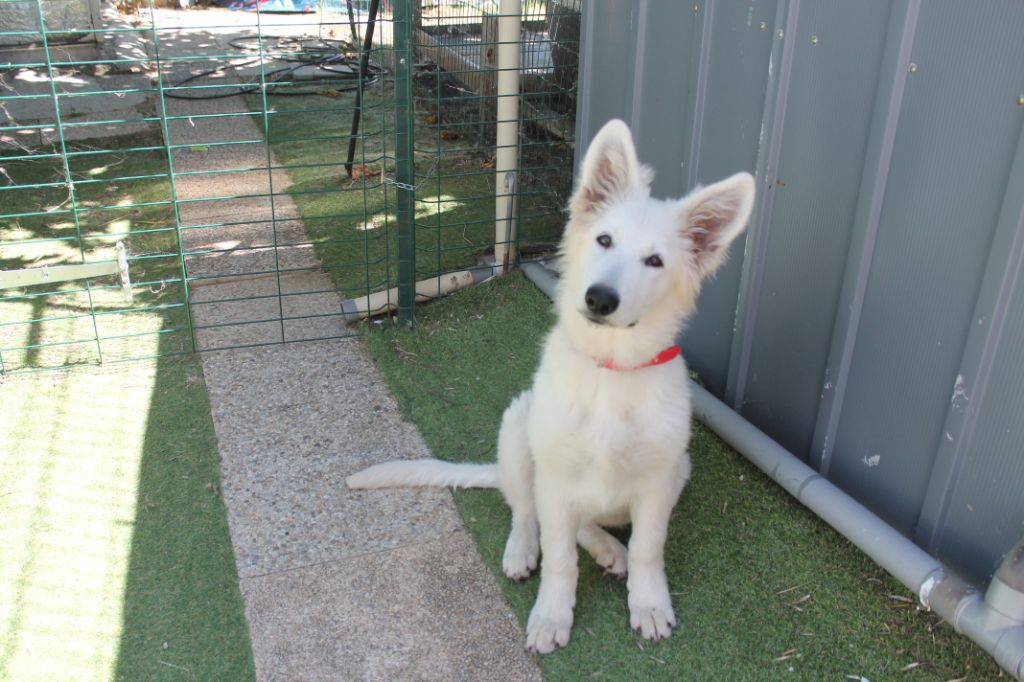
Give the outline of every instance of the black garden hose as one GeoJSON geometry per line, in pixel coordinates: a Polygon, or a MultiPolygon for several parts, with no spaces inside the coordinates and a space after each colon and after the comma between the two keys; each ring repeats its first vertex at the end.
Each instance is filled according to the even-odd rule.
{"type": "Polygon", "coordinates": [[[259,63],[262,57],[255,57],[240,63],[225,64],[189,76],[173,83],[164,92],[164,97],[189,100],[206,100],[223,98],[260,91],[264,83],[266,94],[272,96],[304,96],[322,93],[326,88],[336,92],[359,92],[363,88],[377,83],[388,72],[384,67],[370,63],[367,54],[361,59],[354,56],[355,50],[347,41],[269,36],[249,35],[230,40],[230,46],[241,51],[262,52],[269,59],[286,65],[266,71],[256,80],[236,84],[214,85],[215,93],[187,94],[176,90],[214,75],[259,63]],[[295,78],[297,71],[316,67],[317,78],[295,78]],[[309,83],[312,87],[300,88],[295,85],[300,82],[309,83]]]}

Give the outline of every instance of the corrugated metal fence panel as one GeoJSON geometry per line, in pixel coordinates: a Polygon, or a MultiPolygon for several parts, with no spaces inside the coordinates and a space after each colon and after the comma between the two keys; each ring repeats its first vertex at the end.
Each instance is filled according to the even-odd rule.
{"type": "MultiPolygon", "coordinates": [[[[768,73],[765,67],[773,46],[771,27],[775,20],[776,2],[770,1],[753,4],[729,2],[700,5],[702,22],[698,56],[704,56],[695,66],[695,73],[704,77],[694,83],[701,88],[691,100],[698,114],[687,119],[691,124],[686,131],[690,154],[683,158],[688,170],[685,182],[665,190],[665,194],[683,194],[696,184],[708,184],[741,170],[753,171],[756,164],[768,73]]],[[[738,241],[730,259],[704,288],[698,313],[693,319],[686,339],[688,358],[705,379],[710,391],[724,391],[735,324],[735,301],[739,291],[744,241],[738,241]]],[[[675,118],[662,114],[671,126],[675,118]]]]}
{"type": "Polygon", "coordinates": [[[581,35],[587,35],[587,40],[580,43],[580,70],[578,88],[581,92],[599,93],[608,85],[615,89],[617,97],[593,97],[586,107],[587,115],[577,117],[576,137],[585,144],[591,140],[597,128],[590,130],[590,120],[601,122],[614,118],[629,120],[631,115],[632,77],[636,55],[636,27],[635,8],[631,0],[605,0],[595,12],[583,3],[581,22],[581,35]]]}
{"type": "Polygon", "coordinates": [[[877,80],[890,17],[889,2],[851,2],[812,2],[801,6],[792,40],[792,54],[778,167],[771,169],[761,187],[775,196],[769,220],[757,226],[757,238],[767,240],[760,282],[749,309],[750,355],[742,388],[732,397],[745,417],[804,460],[807,456],[818,410],[826,362],[859,190],[877,80]]]}
{"type": "Polygon", "coordinates": [[[1024,523],[1019,512],[1024,484],[1024,458],[1019,456],[1024,394],[1024,312],[1024,131],[1022,127],[987,263],[959,373],[953,391],[934,468],[917,529],[920,543],[971,574],[986,575],[992,568],[993,556],[986,545],[1007,546],[1024,532],[1024,523]]]}
{"type": "Polygon", "coordinates": [[[908,76],[870,271],[829,477],[842,487],[860,492],[865,502],[904,532],[911,533],[918,517],[956,379],[1024,113],[1014,100],[1022,85],[1024,4],[1005,2],[980,5],[931,1],[923,3],[910,57],[917,69],[908,76]]]}
{"type": "Polygon", "coordinates": [[[580,150],[604,121],[615,115],[632,122],[642,159],[658,170],[655,195],[672,195],[743,169],[757,171],[760,192],[747,243],[734,249],[732,261],[705,290],[684,341],[688,359],[714,393],[732,402],[743,415],[918,542],[981,582],[1002,555],[1024,532],[1024,459],[1017,444],[1024,412],[1023,292],[1013,298],[1024,250],[1024,107],[1016,101],[1024,90],[1024,5],[1010,0],[980,4],[933,0],[801,2],[797,0],[680,3],[669,0],[632,3],[592,0],[584,4],[584,51],[579,112],[580,150]]]}
{"type": "Polygon", "coordinates": [[[674,4],[666,8],[654,8],[657,3],[639,2],[637,10],[637,33],[639,42],[637,46],[634,72],[641,76],[633,79],[633,91],[628,95],[629,115],[625,118],[631,123],[638,149],[644,154],[645,162],[658,169],[655,181],[656,191],[670,193],[685,185],[686,171],[680,162],[687,157],[688,141],[684,133],[688,126],[684,116],[692,116],[693,74],[688,65],[692,63],[691,54],[699,42],[693,39],[700,28],[691,6],[685,3],[674,4]],[[660,101],[665,108],[678,113],[678,119],[671,121],[644,103],[653,99],[660,101]],[[674,126],[674,130],[666,131],[666,126],[674,126]]]}
{"type": "Polygon", "coordinates": [[[971,386],[964,390],[959,408],[972,409],[974,420],[964,448],[951,463],[957,475],[938,502],[942,514],[935,529],[933,551],[968,574],[986,576],[995,569],[998,555],[992,551],[993,547],[1011,547],[1024,533],[1020,510],[1020,499],[1024,490],[1024,457],[1020,456],[1024,427],[1021,407],[1024,403],[1024,310],[1024,292],[1019,290],[1024,281],[1024,272],[1020,260],[1024,223],[1018,223],[1019,227],[1015,272],[1018,290],[1011,303],[1001,334],[1003,338],[991,360],[994,370],[986,383],[977,386],[971,376],[971,386]]]}

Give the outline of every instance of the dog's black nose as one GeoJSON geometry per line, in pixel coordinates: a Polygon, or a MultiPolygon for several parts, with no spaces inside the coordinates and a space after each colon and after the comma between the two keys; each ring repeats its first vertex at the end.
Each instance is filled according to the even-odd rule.
{"type": "Polygon", "coordinates": [[[620,302],[617,292],[613,289],[605,285],[597,284],[588,288],[585,295],[585,299],[588,310],[596,315],[605,316],[612,314],[617,308],[620,302]]]}

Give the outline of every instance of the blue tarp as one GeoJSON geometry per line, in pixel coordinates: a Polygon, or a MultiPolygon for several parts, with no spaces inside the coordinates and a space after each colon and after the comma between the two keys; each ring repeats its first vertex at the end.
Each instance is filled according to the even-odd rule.
{"type": "Polygon", "coordinates": [[[214,0],[215,4],[230,9],[245,11],[276,12],[291,12],[300,13],[313,12],[318,9],[319,0],[214,0]]]}
{"type": "MultiPolygon", "coordinates": [[[[243,11],[278,12],[313,12],[320,9],[321,0],[212,0],[216,5],[226,8],[243,11]]],[[[324,11],[338,13],[347,12],[347,4],[345,0],[322,0],[324,11]]],[[[351,0],[355,12],[365,14],[368,10],[369,0],[351,0]]],[[[386,0],[380,4],[384,7],[389,7],[390,3],[386,0]]],[[[195,4],[195,0],[191,0],[191,4],[195,4]]]]}

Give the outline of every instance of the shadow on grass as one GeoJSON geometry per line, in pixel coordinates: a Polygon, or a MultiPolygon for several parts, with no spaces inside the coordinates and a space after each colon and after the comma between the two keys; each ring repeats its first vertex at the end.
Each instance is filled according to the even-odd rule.
{"type": "MultiPolygon", "coordinates": [[[[217,446],[199,356],[185,355],[159,358],[145,432],[130,557],[124,592],[122,635],[114,680],[254,680],[253,658],[220,485],[217,446]]],[[[172,334],[161,335],[161,350],[174,351],[172,334]]]]}

